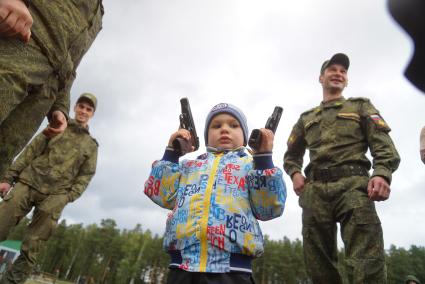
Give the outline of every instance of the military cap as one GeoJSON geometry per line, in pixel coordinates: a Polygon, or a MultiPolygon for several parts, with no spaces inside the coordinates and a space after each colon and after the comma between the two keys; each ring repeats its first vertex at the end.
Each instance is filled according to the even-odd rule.
{"type": "Polygon", "coordinates": [[[338,54],[334,54],[330,59],[325,61],[322,65],[321,67],[320,74],[324,74],[322,73],[326,70],[325,69],[334,64],[339,64],[343,66],[344,66],[344,68],[348,70],[350,64],[348,56],[342,53],[336,53],[338,54]]]}
{"type": "Polygon", "coordinates": [[[93,94],[89,93],[85,93],[81,94],[77,101],[78,104],[81,101],[86,101],[90,103],[95,110],[97,106],[97,99],[93,94]]]}

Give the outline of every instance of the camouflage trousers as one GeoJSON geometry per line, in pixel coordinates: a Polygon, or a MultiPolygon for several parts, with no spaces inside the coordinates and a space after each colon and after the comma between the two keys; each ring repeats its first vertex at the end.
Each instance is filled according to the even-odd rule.
{"type": "Polygon", "coordinates": [[[57,91],[58,81],[48,60],[37,46],[32,39],[28,45],[17,39],[10,39],[0,38],[0,154],[0,179],[4,176],[5,172],[12,162],[14,158],[25,146],[36,132],[55,100],[57,91]]]}
{"type": "Polygon", "coordinates": [[[374,202],[368,198],[367,191],[368,177],[356,176],[339,179],[335,182],[328,182],[308,181],[299,199],[299,203],[303,210],[303,230],[302,228],[304,254],[307,270],[314,283],[343,283],[342,279],[337,266],[338,261],[337,236],[337,223],[340,224],[342,238],[345,248],[345,255],[344,264],[349,283],[371,283],[375,284],[386,283],[386,271],[382,227],[376,212],[374,202]]]}
{"type": "Polygon", "coordinates": [[[60,215],[68,200],[66,194],[50,195],[43,194],[32,188],[22,183],[17,183],[11,191],[0,204],[0,216],[2,216],[0,220],[0,242],[6,239],[11,229],[17,225],[21,219],[29,213],[33,207],[35,208],[32,219],[24,238],[19,256],[0,282],[1,284],[18,283],[24,283],[30,274],[35,264],[42,242],[48,240],[57,224],[60,215]]]}

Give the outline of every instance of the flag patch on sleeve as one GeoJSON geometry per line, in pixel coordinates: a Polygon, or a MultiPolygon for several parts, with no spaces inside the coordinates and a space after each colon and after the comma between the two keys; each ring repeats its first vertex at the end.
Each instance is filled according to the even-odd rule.
{"type": "Polygon", "coordinates": [[[370,115],[370,117],[375,124],[376,124],[378,128],[385,129],[389,129],[388,125],[386,123],[382,117],[378,114],[374,114],[370,115]]]}

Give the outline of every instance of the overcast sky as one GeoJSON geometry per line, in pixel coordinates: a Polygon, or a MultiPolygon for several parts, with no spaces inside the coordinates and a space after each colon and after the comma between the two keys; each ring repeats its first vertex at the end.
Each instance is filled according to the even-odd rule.
{"type": "MultiPolygon", "coordinates": [[[[89,91],[97,95],[99,100],[97,112],[90,125],[92,133],[100,143],[97,173],[85,194],[64,210],[63,217],[71,222],[88,224],[98,222],[104,218],[114,218],[120,228],[132,228],[139,222],[143,227],[161,235],[164,230],[167,211],[153,204],[142,192],[152,161],[161,158],[169,137],[177,128],[181,97],[189,97],[202,147],[196,154],[200,154],[205,150],[203,138],[204,120],[212,106],[220,102],[228,102],[238,106],[246,113],[250,129],[262,127],[276,104],[282,106],[284,111],[275,139],[274,163],[281,168],[287,139],[292,127],[302,112],[319,104],[321,100],[321,86],[318,82],[319,69],[323,61],[338,52],[345,52],[350,58],[349,83],[344,95],[350,97],[364,96],[370,98],[392,129],[391,135],[402,158],[399,170],[393,175],[391,199],[376,204],[384,229],[385,247],[393,245],[408,247],[413,244],[425,246],[425,229],[423,225],[425,210],[425,167],[419,159],[419,132],[424,123],[425,96],[401,75],[412,53],[412,42],[389,16],[385,1],[311,0],[286,1],[220,0],[181,0],[177,1],[151,0],[104,0],[105,13],[103,29],[80,65],[72,93],[72,104],[81,92],[89,91]]],[[[301,237],[301,211],[289,177],[284,176],[289,191],[284,215],[276,220],[261,223],[262,231],[276,240],[286,236],[293,240],[301,237]]]]}

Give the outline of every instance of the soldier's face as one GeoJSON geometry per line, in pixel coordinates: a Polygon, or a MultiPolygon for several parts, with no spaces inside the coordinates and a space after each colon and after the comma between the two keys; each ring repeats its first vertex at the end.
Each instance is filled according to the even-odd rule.
{"type": "Polygon", "coordinates": [[[76,104],[74,109],[75,113],[75,120],[80,124],[84,126],[87,126],[89,120],[93,117],[94,113],[94,109],[89,103],[82,101],[81,101],[76,104]]]}
{"type": "Polygon", "coordinates": [[[319,81],[322,85],[324,89],[330,90],[331,92],[338,91],[342,91],[347,85],[348,79],[347,75],[347,71],[344,66],[343,66],[339,64],[333,64],[324,70],[323,74],[319,76],[319,81]]]}
{"type": "Polygon", "coordinates": [[[230,114],[223,114],[218,114],[212,119],[208,129],[208,146],[229,150],[237,148],[243,145],[244,139],[243,131],[238,120],[230,114]]]}

